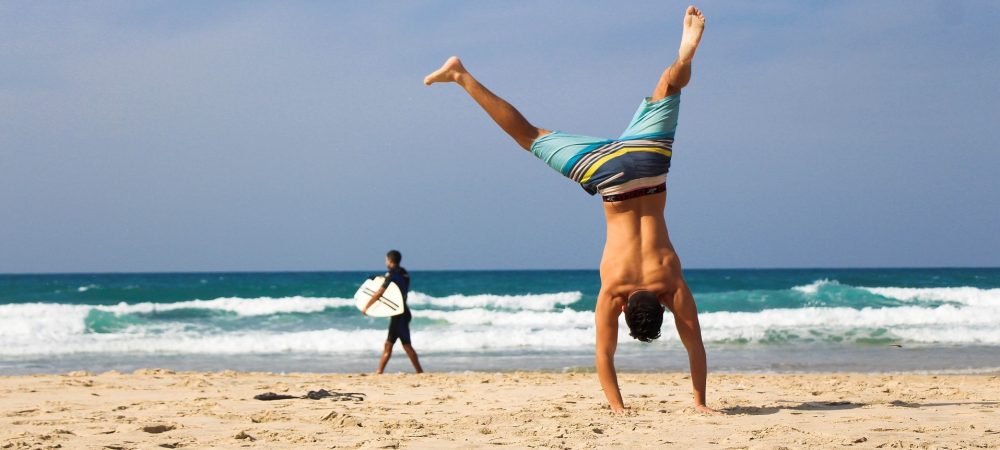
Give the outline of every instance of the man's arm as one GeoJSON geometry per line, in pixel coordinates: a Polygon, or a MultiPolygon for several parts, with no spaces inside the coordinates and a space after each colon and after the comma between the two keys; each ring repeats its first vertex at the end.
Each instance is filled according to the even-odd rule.
{"type": "Polygon", "coordinates": [[[384,276],[384,281],[380,288],[375,292],[366,305],[362,311],[363,314],[367,315],[367,311],[384,293],[391,282],[391,277],[390,279],[391,272],[387,272],[384,276]]]}
{"type": "Polygon", "coordinates": [[[621,307],[616,308],[612,296],[602,292],[599,296],[595,310],[596,332],[596,348],[595,363],[602,388],[613,411],[620,412],[624,410],[624,405],[618,384],[616,372],[614,365],[614,355],[616,351],[618,334],[618,317],[621,312],[621,307]]]}
{"type": "Polygon", "coordinates": [[[707,413],[720,414],[716,411],[706,406],[707,358],[702,339],[696,304],[690,291],[686,284],[682,284],[674,294],[670,308],[674,316],[676,328],[680,338],[688,353],[693,389],[694,400],[698,411],[707,413]]]}
{"type": "Polygon", "coordinates": [[[386,289],[386,285],[382,287],[380,287],[370,299],[362,311],[363,314],[367,315],[367,311],[384,293],[386,289]]]}

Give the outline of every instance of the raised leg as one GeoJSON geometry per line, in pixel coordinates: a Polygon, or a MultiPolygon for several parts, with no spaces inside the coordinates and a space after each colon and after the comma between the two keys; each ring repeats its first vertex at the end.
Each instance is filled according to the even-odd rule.
{"type": "Polygon", "coordinates": [[[453,56],[446,61],[442,67],[424,78],[425,85],[441,82],[453,82],[459,84],[487,113],[493,120],[525,150],[529,150],[535,139],[549,133],[549,131],[534,126],[525,119],[518,110],[501,98],[495,95],[473,77],[464,67],[458,57],[453,56]]]}
{"type": "Polygon", "coordinates": [[[691,76],[691,65],[704,30],[705,24],[705,18],[699,9],[693,6],[689,6],[685,13],[682,37],[677,60],[663,72],[651,96],[650,101],[656,101],[679,92],[689,83],[691,76]]]}
{"type": "Polygon", "coordinates": [[[403,348],[409,357],[410,361],[414,368],[416,373],[423,373],[423,370],[420,364],[417,354],[410,344],[402,344],[403,348]]]}
{"type": "Polygon", "coordinates": [[[382,374],[391,356],[394,343],[386,341],[384,345],[384,350],[380,360],[378,368],[376,374],[382,374]]]}

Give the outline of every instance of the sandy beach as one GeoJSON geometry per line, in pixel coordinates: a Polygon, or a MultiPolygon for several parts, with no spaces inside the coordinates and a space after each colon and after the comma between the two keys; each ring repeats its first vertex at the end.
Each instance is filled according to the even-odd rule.
{"type": "Polygon", "coordinates": [[[871,375],[859,374],[749,375],[727,374],[709,376],[710,405],[727,413],[723,417],[694,414],[686,374],[621,374],[621,381],[630,413],[613,416],[606,406],[594,373],[545,373],[389,374],[288,374],[221,372],[175,372],[152,368],[127,374],[116,372],[0,377],[0,449],[84,448],[95,449],[213,448],[609,448],[616,447],[649,448],[1000,448],[1000,375],[871,375]],[[353,397],[299,398],[265,401],[252,398],[266,392],[299,397],[322,388],[332,393],[361,393],[353,397]]]}

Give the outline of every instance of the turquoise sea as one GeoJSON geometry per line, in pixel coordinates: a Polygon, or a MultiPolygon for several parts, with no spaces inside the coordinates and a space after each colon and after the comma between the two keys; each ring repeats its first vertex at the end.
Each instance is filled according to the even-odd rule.
{"type": "MultiPolygon", "coordinates": [[[[167,367],[175,369],[352,372],[373,370],[385,337],[388,320],[361,316],[353,306],[352,293],[367,276],[380,272],[375,268],[369,272],[82,274],[0,275],[0,374],[167,367]]],[[[1000,268],[924,269],[685,270],[695,296],[713,371],[1000,372],[1000,268]]],[[[412,271],[413,344],[429,371],[500,370],[591,370],[594,333],[592,313],[600,283],[597,271],[412,271]]],[[[623,370],[686,370],[686,356],[668,319],[661,340],[644,345],[621,334],[618,361],[623,370]]],[[[411,370],[401,350],[388,367],[390,372],[411,370]]]]}

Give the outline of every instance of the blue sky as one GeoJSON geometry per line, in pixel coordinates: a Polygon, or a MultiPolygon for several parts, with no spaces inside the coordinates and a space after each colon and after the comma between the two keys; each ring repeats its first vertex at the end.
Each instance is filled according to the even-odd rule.
{"type": "MultiPolygon", "coordinates": [[[[400,248],[410,269],[597,268],[605,236],[600,201],[518,148],[455,86],[422,86],[421,78],[456,53],[483,83],[515,105],[538,126],[583,134],[617,136],[676,52],[685,2],[138,2],[0,2],[0,272],[248,270],[345,270],[378,267],[387,248],[400,248]]],[[[672,238],[686,267],[1000,266],[1000,149],[1000,45],[1000,4],[993,2],[830,2],[702,2],[709,23],[691,84],[684,92],[666,212],[672,238]]]]}

